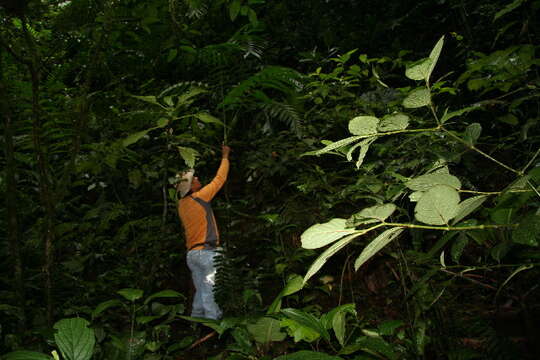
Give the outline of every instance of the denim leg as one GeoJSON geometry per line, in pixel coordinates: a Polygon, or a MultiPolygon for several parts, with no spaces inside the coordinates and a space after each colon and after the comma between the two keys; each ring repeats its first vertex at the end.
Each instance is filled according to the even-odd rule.
{"type": "Polygon", "coordinates": [[[187,255],[187,264],[191,271],[195,290],[192,306],[192,311],[190,316],[195,317],[204,317],[204,307],[202,299],[202,295],[201,286],[203,280],[202,273],[202,269],[199,264],[200,262],[200,254],[196,253],[196,251],[189,251],[187,255]]]}
{"type": "Polygon", "coordinates": [[[214,250],[193,250],[188,252],[187,260],[189,268],[192,272],[193,279],[195,284],[196,292],[194,299],[192,315],[212,319],[218,319],[221,317],[222,313],[214,298],[213,290],[215,283],[215,278],[216,270],[214,264],[214,257],[218,255],[214,250]]]}

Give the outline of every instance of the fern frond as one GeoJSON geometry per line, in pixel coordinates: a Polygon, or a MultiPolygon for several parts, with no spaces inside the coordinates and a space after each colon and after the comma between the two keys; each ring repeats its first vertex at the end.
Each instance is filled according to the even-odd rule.
{"type": "Polygon", "coordinates": [[[290,95],[300,90],[302,83],[302,78],[301,74],[294,70],[289,68],[277,66],[268,66],[249,78],[243,81],[231,90],[225,97],[220,105],[221,106],[229,106],[238,105],[245,101],[248,96],[254,91],[260,89],[273,89],[278,91],[285,95],[290,95]]]}
{"type": "Polygon", "coordinates": [[[271,119],[275,119],[288,125],[291,131],[295,132],[299,138],[302,134],[303,125],[299,110],[293,105],[275,101],[270,102],[262,105],[262,109],[265,114],[271,119]]]}

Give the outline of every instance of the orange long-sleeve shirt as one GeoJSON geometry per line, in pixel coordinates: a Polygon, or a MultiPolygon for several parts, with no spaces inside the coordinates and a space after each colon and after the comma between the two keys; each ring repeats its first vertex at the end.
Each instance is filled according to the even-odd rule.
{"type": "Polygon", "coordinates": [[[177,207],[179,216],[184,228],[186,241],[186,246],[188,250],[199,249],[203,249],[207,243],[210,247],[216,247],[219,243],[219,234],[212,208],[210,202],[221,188],[227,179],[229,168],[229,160],[223,157],[216,175],[211,182],[197,191],[187,195],[178,201],[177,207]]]}

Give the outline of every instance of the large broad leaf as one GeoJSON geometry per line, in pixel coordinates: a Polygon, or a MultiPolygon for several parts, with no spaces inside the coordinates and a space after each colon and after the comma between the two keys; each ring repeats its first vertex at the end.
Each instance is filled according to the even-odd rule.
{"type": "Polygon", "coordinates": [[[401,113],[398,113],[386,116],[381,120],[378,126],[378,130],[382,132],[396,131],[406,129],[408,126],[410,119],[408,115],[401,113]]]}
{"type": "Polygon", "coordinates": [[[95,343],[94,330],[87,327],[90,324],[84,319],[80,318],[62,319],[53,326],[58,331],[54,336],[56,344],[57,344],[63,357],[67,360],[89,360],[92,356],[95,343]]]}
{"type": "Polygon", "coordinates": [[[314,274],[316,274],[329,258],[339,251],[357,237],[362,235],[380,226],[378,225],[373,226],[373,227],[359,231],[340,240],[331,246],[322,253],[313,263],[308,270],[304,278],[304,283],[308,281],[314,274]]]}
{"type": "Polygon", "coordinates": [[[320,333],[289,318],[285,318],[283,317],[280,323],[282,328],[285,328],[288,334],[294,338],[294,342],[298,342],[303,341],[310,343],[317,340],[321,337],[320,333]]]}
{"type": "Polygon", "coordinates": [[[432,58],[426,58],[420,60],[413,63],[408,66],[405,73],[406,77],[412,80],[427,80],[429,76],[430,68],[432,62],[432,58]]]}
{"type": "Polygon", "coordinates": [[[176,291],[172,290],[168,289],[170,290],[166,290],[160,291],[149,296],[143,303],[147,304],[151,301],[156,298],[184,298],[186,297],[182,294],[176,291]]]}
{"type": "Polygon", "coordinates": [[[461,189],[461,183],[458,178],[452,175],[443,173],[433,173],[420,176],[409,181],[405,184],[408,188],[414,191],[426,191],[435,186],[440,185],[444,185],[448,186],[457,190],[461,189]]]}
{"type": "Polygon", "coordinates": [[[465,200],[459,204],[458,212],[452,221],[452,224],[456,224],[474,211],[483,204],[483,203],[488,197],[484,195],[472,197],[465,200]]]}
{"type": "Polygon", "coordinates": [[[269,317],[262,317],[253,324],[248,324],[247,329],[248,331],[258,343],[264,344],[275,341],[281,341],[285,339],[286,333],[280,331],[280,321],[269,317]]]}
{"type": "Polygon", "coordinates": [[[406,108],[418,108],[429,105],[431,100],[430,95],[430,90],[424,87],[423,87],[412,90],[403,101],[402,105],[406,108]]]}
{"type": "Polygon", "coordinates": [[[438,185],[431,188],[419,199],[415,208],[415,218],[420,222],[431,225],[447,225],[451,219],[456,216],[459,209],[459,204],[460,198],[458,193],[454,188],[444,185],[438,185]]]}
{"type": "Polygon", "coordinates": [[[271,304],[267,312],[269,314],[280,311],[283,297],[288,296],[297,292],[302,289],[304,285],[303,278],[295,273],[294,275],[290,276],[285,287],[271,304]]]}
{"type": "Polygon", "coordinates": [[[540,215],[533,214],[523,218],[518,227],[513,231],[512,238],[513,242],[526,245],[533,246],[539,246],[540,234],[540,215]]]}
{"type": "Polygon", "coordinates": [[[280,356],[273,359],[276,360],[344,360],[340,357],[336,356],[332,356],[325,353],[316,352],[314,351],[303,350],[297,352],[280,356]]]}
{"type": "Polygon", "coordinates": [[[356,230],[346,228],[346,220],[344,219],[336,218],[326,223],[313,225],[304,232],[301,236],[302,247],[308,249],[316,249],[327,245],[345,236],[355,232],[356,230]]]}
{"type": "Polygon", "coordinates": [[[186,164],[189,168],[193,168],[197,159],[200,155],[199,152],[192,148],[177,146],[178,150],[181,156],[184,160],[186,164]]]}
{"type": "Polygon", "coordinates": [[[42,353],[30,351],[14,351],[16,352],[11,352],[2,356],[1,359],[4,360],[50,360],[54,359],[52,357],[42,353]]]}
{"type": "Polygon", "coordinates": [[[310,314],[300,310],[291,308],[282,309],[282,313],[287,317],[297,322],[302,325],[307,327],[315,331],[321,335],[325,340],[330,341],[330,336],[322,321],[318,319],[314,316],[310,314]]]}
{"type": "Polygon", "coordinates": [[[332,143],[319,150],[304,153],[302,156],[311,155],[320,155],[332,151],[350,144],[360,139],[364,138],[364,136],[352,136],[332,143]]]}
{"type": "Polygon", "coordinates": [[[426,78],[426,82],[430,83],[429,82],[429,79],[436,65],[442,49],[444,42],[444,36],[442,36],[438,41],[432,50],[429,56],[430,60],[431,58],[431,62],[426,78]]]}
{"type": "Polygon", "coordinates": [[[372,135],[377,133],[377,127],[379,123],[379,119],[375,117],[371,116],[359,116],[351,119],[348,126],[351,134],[364,136],[367,135],[372,135]]]}
{"type": "Polygon", "coordinates": [[[355,270],[356,270],[389,243],[400,235],[404,228],[394,227],[389,229],[388,229],[375,238],[372,242],[365,247],[355,262],[355,270]]]}
{"type": "Polygon", "coordinates": [[[117,293],[122,296],[126,299],[133,302],[134,301],[142,297],[143,295],[143,290],[139,289],[129,288],[118,290],[117,293]]]}
{"type": "Polygon", "coordinates": [[[348,227],[355,227],[361,225],[372,223],[381,222],[385,221],[396,209],[396,206],[393,204],[381,204],[366,208],[355,214],[347,220],[346,225],[348,227]]]}

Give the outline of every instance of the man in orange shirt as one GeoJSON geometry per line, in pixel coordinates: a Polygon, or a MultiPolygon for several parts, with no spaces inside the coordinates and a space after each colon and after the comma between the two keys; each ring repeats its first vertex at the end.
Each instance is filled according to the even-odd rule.
{"type": "Polygon", "coordinates": [[[216,269],[214,265],[214,259],[217,254],[216,250],[219,245],[219,234],[212,208],[210,202],[221,188],[227,179],[229,168],[229,158],[230,148],[223,144],[221,162],[216,175],[210,183],[203,187],[192,169],[176,176],[180,178],[176,188],[180,196],[177,206],[179,216],[185,232],[187,252],[187,263],[192,273],[193,280],[196,290],[193,303],[191,316],[213,319],[219,319],[223,313],[214,300],[213,288],[215,283],[216,269]]]}

